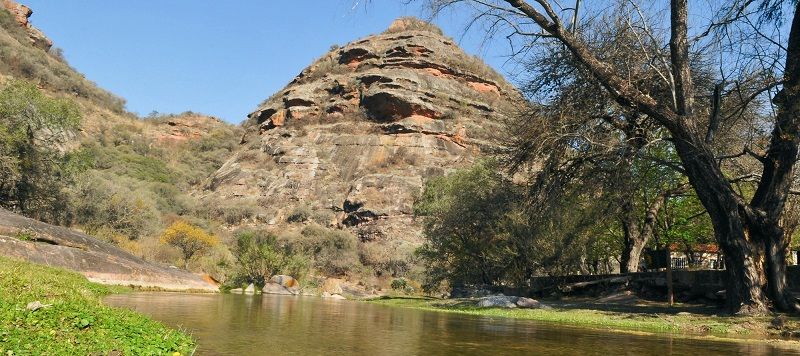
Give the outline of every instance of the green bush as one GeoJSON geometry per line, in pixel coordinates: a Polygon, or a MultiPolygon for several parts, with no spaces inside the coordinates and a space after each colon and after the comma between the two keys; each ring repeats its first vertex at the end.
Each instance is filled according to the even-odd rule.
{"type": "Polygon", "coordinates": [[[392,280],[391,284],[391,288],[395,290],[401,290],[405,289],[408,285],[407,281],[403,278],[396,278],[392,280]]]}
{"type": "Polygon", "coordinates": [[[295,251],[287,243],[280,243],[275,235],[264,231],[251,231],[247,230],[239,232],[235,235],[236,244],[233,252],[237,262],[236,271],[231,284],[235,286],[252,283],[262,288],[271,276],[279,274],[289,275],[301,280],[307,274],[310,262],[307,257],[295,251]]]}
{"type": "Polygon", "coordinates": [[[65,189],[84,168],[82,152],[65,153],[62,148],[74,130],[78,128],[81,116],[76,105],[70,100],[49,98],[32,84],[27,82],[12,80],[0,90],[0,206],[13,210],[34,218],[54,223],[60,223],[67,219],[65,201],[65,189]]]}

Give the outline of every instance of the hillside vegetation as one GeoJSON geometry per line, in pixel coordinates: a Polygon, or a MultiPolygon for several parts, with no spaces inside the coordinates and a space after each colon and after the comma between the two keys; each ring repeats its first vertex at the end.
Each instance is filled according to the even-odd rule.
{"type": "MultiPolygon", "coordinates": [[[[197,203],[191,192],[203,185],[207,177],[219,168],[236,147],[241,134],[239,128],[215,118],[191,112],[176,114],[151,114],[144,118],[126,111],[124,100],[102,89],[72,68],[55,47],[47,51],[32,45],[25,30],[7,10],[0,9],[0,113],[0,125],[0,164],[4,168],[0,176],[0,185],[3,189],[0,206],[46,222],[75,228],[106,241],[114,243],[148,260],[177,265],[183,264],[180,251],[158,241],[164,229],[180,217],[209,232],[225,235],[214,218],[221,214],[197,203]]],[[[218,264],[231,258],[226,246],[221,245],[209,253],[208,261],[197,261],[209,267],[193,265],[193,269],[215,273],[218,264]]]]}

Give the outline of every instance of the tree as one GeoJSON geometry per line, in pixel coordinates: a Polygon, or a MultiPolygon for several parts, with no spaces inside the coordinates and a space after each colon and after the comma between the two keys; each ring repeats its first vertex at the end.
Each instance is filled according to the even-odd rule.
{"type": "MultiPolygon", "coordinates": [[[[496,162],[480,162],[471,168],[454,172],[448,176],[435,178],[428,181],[421,197],[414,207],[415,215],[423,216],[426,241],[419,251],[428,273],[424,288],[429,291],[437,289],[442,282],[447,281],[452,286],[468,286],[485,287],[499,285],[506,281],[509,268],[514,265],[512,256],[527,255],[525,249],[515,248],[511,242],[514,220],[511,213],[518,209],[514,191],[506,178],[497,172],[496,162]]],[[[522,258],[531,270],[533,261],[529,258],[522,258]]]]}
{"type": "Polygon", "coordinates": [[[81,118],[77,106],[69,100],[48,97],[32,84],[22,81],[11,80],[0,92],[0,206],[17,211],[30,217],[55,223],[66,221],[66,211],[64,189],[81,169],[83,158],[80,151],[68,152],[66,145],[72,133],[78,126],[81,118]]]}
{"type": "Polygon", "coordinates": [[[197,254],[203,252],[219,243],[218,238],[183,220],[178,220],[168,227],[161,236],[161,243],[168,244],[176,247],[181,250],[184,260],[184,268],[186,268],[190,259],[197,254]]]}
{"type": "MultiPolygon", "coordinates": [[[[581,32],[579,27],[567,28],[555,1],[537,0],[533,4],[523,0],[491,1],[470,1],[481,11],[480,16],[491,19],[493,24],[507,25],[514,34],[542,41],[553,41],[565,47],[573,57],[620,106],[633,109],[647,116],[668,132],[689,182],[709,215],[715,232],[715,236],[725,255],[728,276],[727,303],[732,313],[757,314],[767,312],[770,300],[778,309],[798,311],[800,307],[786,289],[786,250],[790,242],[780,223],[793,180],[800,142],[800,19],[797,15],[800,4],[795,1],[768,0],[756,1],[735,1],[732,6],[720,7],[720,14],[706,31],[691,29],[699,35],[690,39],[689,6],[687,0],[670,0],[668,33],[663,42],[656,32],[649,31],[650,37],[641,39],[670,49],[668,54],[644,52],[658,65],[671,94],[669,99],[664,99],[629,76],[623,65],[606,61],[590,46],[592,35],[581,32]],[[726,175],[712,144],[721,123],[719,105],[722,92],[708,98],[710,111],[701,110],[697,103],[699,90],[693,80],[691,46],[723,24],[752,22],[754,18],[771,20],[776,9],[785,9],[793,15],[786,42],[776,45],[779,56],[769,63],[780,63],[779,58],[783,58],[783,68],[767,68],[767,72],[776,74],[780,79],[752,92],[754,98],[774,88],[781,88],[771,101],[775,104],[775,114],[766,150],[761,154],[746,146],[744,153],[756,159],[761,165],[752,196],[740,194],[726,175]],[[755,3],[762,5],[751,11],[755,3]]],[[[738,67],[734,57],[744,53],[718,51],[720,67],[738,67]]],[[[756,25],[751,32],[760,45],[775,40],[761,36],[756,25]]],[[[461,1],[441,0],[433,2],[435,10],[461,1]]],[[[649,26],[645,15],[641,15],[638,26],[649,26]]],[[[744,100],[745,108],[753,100],[744,100]]],[[[706,46],[707,51],[720,47],[706,46]]]]}
{"type": "MultiPolygon", "coordinates": [[[[414,207],[415,215],[422,216],[426,241],[418,251],[427,272],[424,288],[429,291],[437,289],[442,282],[448,282],[450,286],[493,287],[493,286],[530,287],[532,277],[540,275],[558,275],[577,272],[585,268],[585,256],[591,254],[590,247],[604,245],[592,241],[599,217],[606,212],[590,202],[592,197],[578,190],[561,196],[557,204],[531,204],[525,187],[514,183],[502,173],[498,161],[479,161],[472,167],[456,171],[446,176],[429,180],[414,207]]],[[[596,256],[594,263],[602,257],[596,256]]]]}
{"type": "MultiPolygon", "coordinates": [[[[563,46],[553,45],[524,60],[530,77],[521,90],[535,101],[530,113],[520,116],[512,128],[511,164],[514,170],[524,169],[526,165],[532,166],[537,180],[543,183],[533,186],[549,197],[542,200],[553,202],[570,190],[578,190],[592,194],[595,204],[605,205],[609,215],[614,215],[621,226],[623,244],[620,265],[622,272],[637,271],[641,252],[653,236],[657,217],[667,198],[686,189],[682,166],[675,164],[675,150],[664,131],[650,118],[634,109],[620,106],[563,46]],[[542,160],[546,162],[544,169],[540,169],[542,160]]],[[[670,97],[669,90],[659,79],[658,70],[654,70],[648,58],[640,55],[642,30],[632,27],[629,21],[617,19],[593,27],[598,40],[592,43],[594,52],[601,53],[608,62],[624,64],[630,77],[635,77],[638,85],[645,85],[662,97],[670,97]]],[[[697,82],[709,82],[707,71],[698,70],[697,82]]]]}

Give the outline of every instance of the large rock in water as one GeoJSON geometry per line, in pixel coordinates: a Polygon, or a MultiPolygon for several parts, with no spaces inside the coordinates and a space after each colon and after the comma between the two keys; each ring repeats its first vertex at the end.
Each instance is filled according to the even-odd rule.
{"type": "Polygon", "coordinates": [[[128,285],[143,287],[152,287],[176,291],[218,291],[218,287],[206,281],[200,276],[178,269],[159,266],[145,261],[119,248],[86,235],[66,228],[54,226],[31,219],[0,209],[0,255],[21,259],[33,262],[75,271],[84,275],[91,281],[105,284],[128,285]]]}
{"type": "Polygon", "coordinates": [[[480,60],[465,53],[436,27],[415,19],[399,19],[386,32],[356,41],[331,51],[304,70],[286,87],[262,103],[244,124],[245,131],[239,151],[212,176],[203,195],[207,202],[254,206],[257,210],[250,219],[241,221],[239,225],[264,225],[281,232],[288,225],[287,218],[300,207],[311,210],[313,219],[322,224],[352,230],[364,244],[378,244],[391,255],[398,249],[421,243],[421,223],[413,219],[413,203],[427,179],[470,164],[480,155],[497,148],[503,121],[525,104],[519,92],[480,60]]]}

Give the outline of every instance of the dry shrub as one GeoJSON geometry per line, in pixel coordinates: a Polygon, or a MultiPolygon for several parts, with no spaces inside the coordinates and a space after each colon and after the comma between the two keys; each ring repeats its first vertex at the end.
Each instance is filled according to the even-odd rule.
{"type": "Polygon", "coordinates": [[[360,261],[363,265],[372,267],[377,276],[383,276],[402,277],[411,269],[414,247],[407,243],[389,244],[378,242],[367,242],[359,244],[359,255],[360,261]]]}

